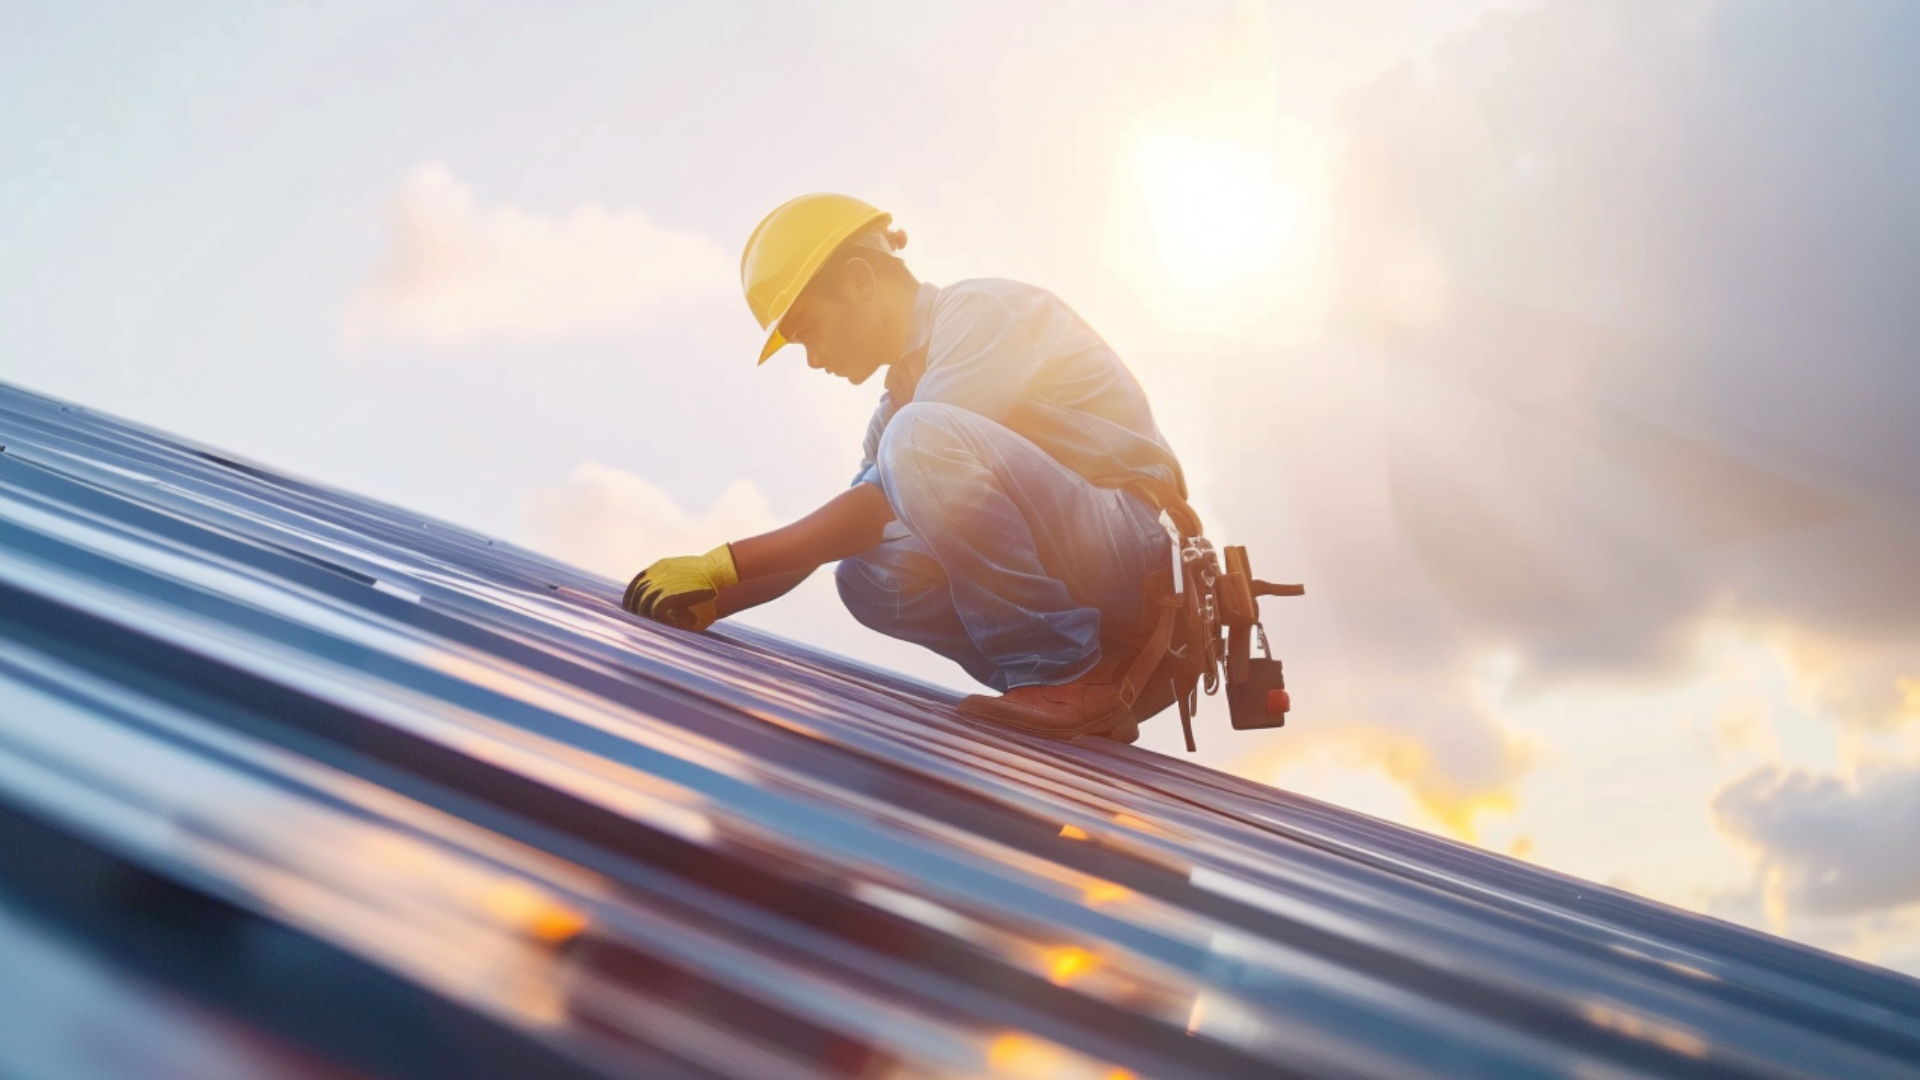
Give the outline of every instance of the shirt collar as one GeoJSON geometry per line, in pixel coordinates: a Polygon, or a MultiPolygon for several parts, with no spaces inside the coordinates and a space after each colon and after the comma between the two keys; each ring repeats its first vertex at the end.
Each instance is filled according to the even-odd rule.
{"type": "Polygon", "coordinates": [[[940,288],[928,282],[920,282],[918,288],[902,358],[928,347],[930,341],[932,313],[940,288]]]}
{"type": "Polygon", "coordinates": [[[900,358],[890,366],[884,385],[895,407],[911,401],[926,364],[926,351],[930,344],[932,310],[941,288],[923,281],[918,288],[904,350],[900,358]]]}

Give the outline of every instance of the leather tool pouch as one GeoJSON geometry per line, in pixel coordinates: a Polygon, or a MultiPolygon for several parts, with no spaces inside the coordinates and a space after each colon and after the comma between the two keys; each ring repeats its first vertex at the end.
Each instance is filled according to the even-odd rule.
{"type": "Polygon", "coordinates": [[[1212,695],[1225,683],[1232,727],[1238,731],[1282,727],[1291,705],[1281,662],[1272,656],[1260,618],[1258,598],[1303,595],[1303,586],[1273,584],[1253,578],[1244,546],[1224,548],[1224,565],[1209,542],[1187,526],[1198,521],[1183,504],[1184,515],[1172,515],[1178,576],[1172,566],[1149,575],[1144,584],[1147,607],[1158,612],[1153,631],[1121,678],[1120,695],[1138,722],[1158,713],[1171,704],[1178,705],[1188,751],[1195,749],[1191,723],[1201,689],[1212,695]],[[1252,656],[1251,644],[1257,633],[1262,655],[1252,656]]]}

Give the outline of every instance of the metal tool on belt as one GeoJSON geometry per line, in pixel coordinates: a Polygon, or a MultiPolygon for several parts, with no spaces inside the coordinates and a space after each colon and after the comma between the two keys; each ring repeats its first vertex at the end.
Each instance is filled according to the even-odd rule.
{"type": "Polygon", "coordinates": [[[1304,585],[1272,583],[1253,578],[1245,547],[1226,546],[1223,562],[1211,543],[1194,528],[1175,526],[1175,521],[1198,523],[1189,509],[1185,513],[1163,518],[1172,541],[1172,565],[1147,577],[1148,602],[1160,608],[1154,631],[1121,682],[1120,697],[1141,721],[1174,703],[1179,709],[1187,751],[1196,751],[1191,721],[1201,690],[1216,695],[1224,679],[1232,727],[1238,731],[1282,727],[1292,702],[1285,686],[1282,662],[1273,657],[1259,613],[1259,597],[1304,596],[1304,585]],[[1257,635],[1262,656],[1251,655],[1251,644],[1257,635]]]}

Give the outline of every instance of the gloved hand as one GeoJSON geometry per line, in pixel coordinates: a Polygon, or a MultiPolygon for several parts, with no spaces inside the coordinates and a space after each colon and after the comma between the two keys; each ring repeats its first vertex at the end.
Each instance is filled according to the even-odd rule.
{"type": "Polygon", "coordinates": [[[720,590],[737,584],[739,578],[729,545],[724,544],[703,555],[667,558],[655,562],[632,580],[623,597],[622,607],[634,614],[683,629],[704,630],[718,618],[717,599],[720,590]]]}

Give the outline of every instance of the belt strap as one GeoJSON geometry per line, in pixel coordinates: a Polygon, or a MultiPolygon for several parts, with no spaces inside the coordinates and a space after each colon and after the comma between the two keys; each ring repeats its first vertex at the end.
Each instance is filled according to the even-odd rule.
{"type": "Polygon", "coordinates": [[[1152,601],[1160,610],[1154,631],[1126,672],[1118,688],[1120,702],[1131,708],[1171,644],[1177,615],[1184,599],[1172,590],[1172,568],[1158,569],[1147,575],[1143,584],[1152,601]]]}
{"type": "Polygon", "coordinates": [[[1161,481],[1143,478],[1136,478],[1123,485],[1125,489],[1134,493],[1156,510],[1166,512],[1184,538],[1201,536],[1203,532],[1203,526],[1197,514],[1175,488],[1161,481]]]}

